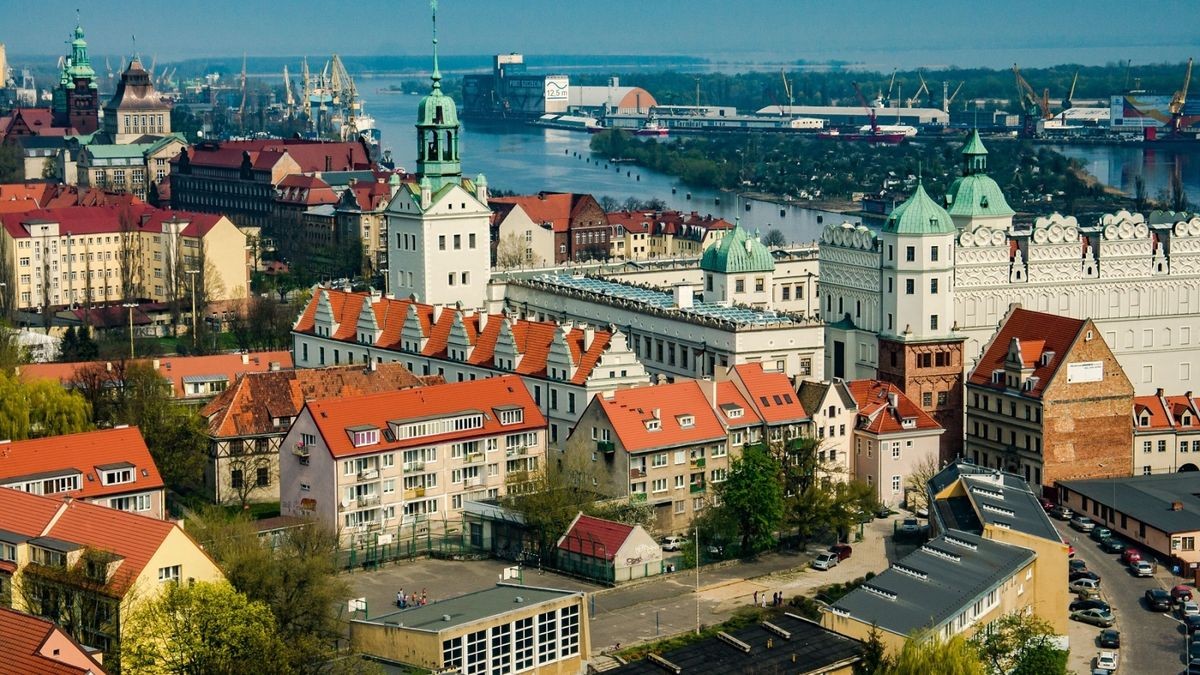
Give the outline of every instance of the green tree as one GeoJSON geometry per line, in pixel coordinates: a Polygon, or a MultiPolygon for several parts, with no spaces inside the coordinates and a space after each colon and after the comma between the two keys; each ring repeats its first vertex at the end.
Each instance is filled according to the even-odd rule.
{"type": "Polygon", "coordinates": [[[879,675],[885,672],[891,665],[891,661],[886,652],[886,647],[882,641],[880,632],[876,626],[872,626],[872,630],[865,641],[861,661],[855,663],[853,667],[853,675],[879,675]]]}
{"type": "Polygon", "coordinates": [[[0,183],[12,183],[24,181],[24,174],[23,161],[19,147],[15,145],[0,144],[0,183]]]}
{"type": "Polygon", "coordinates": [[[740,534],[740,551],[742,556],[752,556],[772,546],[774,542],[774,535],[783,520],[783,492],[779,479],[781,471],[778,462],[763,446],[746,446],[741,457],[733,460],[727,479],[716,488],[721,503],[713,509],[718,512],[730,514],[730,519],[737,523],[740,534]]]}
{"type": "Polygon", "coordinates": [[[781,230],[777,228],[772,228],[767,231],[762,239],[762,243],[768,247],[781,247],[786,245],[787,241],[785,236],[781,230]]]}
{"type": "Polygon", "coordinates": [[[131,612],[121,633],[126,636],[121,649],[122,668],[128,672],[168,675],[212,674],[216,675],[245,673],[249,667],[259,673],[282,673],[289,672],[280,657],[286,647],[269,609],[263,602],[252,601],[225,582],[200,582],[193,584],[168,584],[159,597],[141,603],[131,612]]]}
{"type": "MultiPolygon", "coordinates": [[[[0,374],[11,375],[15,373],[17,367],[29,361],[29,351],[20,345],[18,331],[14,329],[4,320],[0,318],[0,374]]],[[[0,249],[0,254],[4,253],[0,249]]],[[[1,294],[4,289],[0,289],[1,294]]]]}
{"type": "Polygon", "coordinates": [[[930,675],[934,673],[938,675],[987,675],[987,670],[975,649],[962,636],[956,636],[944,641],[940,636],[922,632],[909,636],[902,649],[880,675],[930,675]]]}
{"type": "Polygon", "coordinates": [[[1065,674],[1066,659],[1063,651],[1062,667],[1057,670],[1047,670],[1041,669],[1057,662],[1059,650],[1054,640],[1055,632],[1052,626],[1044,619],[1036,615],[1014,612],[1005,615],[993,623],[987,631],[980,631],[971,638],[970,643],[978,652],[981,659],[996,673],[1036,673],[1048,675],[1065,674]]]}
{"type": "Polygon", "coordinates": [[[599,469],[599,463],[584,459],[585,452],[569,450],[558,458],[548,459],[540,470],[531,474],[510,474],[502,504],[521,515],[538,554],[544,561],[550,561],[557,541],[566,531],[572,519],[582,511],[588,511],[608,490],[607,474],[599,469]]]}
{"type": "Polygon", "coordinates": [[[785,500],[785,521],[789,527],[794,528],[801,539],[806,541],[830,532],[844,537],[859,523],[863,513],[874,513],[876,502],[873,489],[864,483],[851,480],[821,458],[820,440],[807,437],[786,441],[772,441],[768,449],[780,466],[785,500]]]}
{"type": "Polygon", "coordinates": [[[81,432],[91,428],[91,411],[87,401],[78,393],[66,390],[58,382],[51,380],[38,380],[27,383],[21,382],[13,375],[0,375],[0,438],[19,440],[81,432]]]}

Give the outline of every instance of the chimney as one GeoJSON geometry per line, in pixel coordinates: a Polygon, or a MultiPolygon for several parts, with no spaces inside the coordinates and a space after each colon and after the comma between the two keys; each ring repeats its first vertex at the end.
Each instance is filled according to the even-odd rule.
{"type": "Polygon", "coordinates": [[[601,393],[602,397],[607,400],[611,400],[615,398],[615,390],[606,390],[601,393]]]}
{"type": "Polygon", "coordinates": [[[897,393],[893,392],[889,392],[887,395],[888,404],[890,409],[895,410],[898,406],[898,397],[897,393]]]}
{"type": "Polygon", "coordinates": [[[661,419],[661,409],[659,408],[654,408],[652,411],[652,417],[655,419],[661,419]]]}
{"type": "Polygon", "coordinates": [[[693,307],[694,295],[694,291],[692,285],[684,283],[673,286],[675,306],[679,309],[689,309],[693,307]]]}
{"type": "Polygon", "coordinates": [[[716,402],[717,382],[711,377],[706,376],[698,382],[706,399],[711,406],[715,406],[716,402]]]}
{"type": "Polygon", "coordinates": [[[1162,388],[1157,388],[1156,391],[1156,397],[1161,398],[1163,398],[1164,394],[1164,389],[1162,388]]]}
{"type": "MultiPolygon", "coordinates": [[[[250,357],[248,353],[241,353],[241,361],[242,365],[248,365],[250,357]]],[[[157,359],[155,362],[157,369],[157,359]]]]}
{"type": "Polygon", "coordinates": [[[478,330],[481,334],[488,323],[489,318],[489,314],[485,311],[480,311],[478,314],[478,330]]]}
{"type": "Polygon", "coordinates": [[[373,359],[368,359],[368,372],[376,372],[377,370],[378,361],[373,359]]]}
{"type": "Polygon", "coordinates": [[[582,326],[583,332],[583,351],[588,351],[594,342],[595,334],[595,327],[589,324],[585,324],[582,326]]]}
{"type": "Polygon", "coordinates": [[[432,323],[435,324],[438,322],[442,313],[443,307],[441,304],[434,304],[432,307],[432,323]]]}
{"type": "Polygon", "coordinates": [[[1183,511],[1183,505],[1181,501],[1173,501],[1171,504],[1171,511],[1183,511]]]}
{"type": "Polygon", "coordinates": [[[269,364],[269,371],[274,372],[280,371],[281,367],[280,362],[276,361],[270,361],[269,364]]]}

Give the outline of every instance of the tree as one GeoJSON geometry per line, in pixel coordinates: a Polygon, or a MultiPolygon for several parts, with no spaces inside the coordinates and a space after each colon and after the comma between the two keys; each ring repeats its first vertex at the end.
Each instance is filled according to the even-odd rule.
{"type": "Polygon", "coordinates": [[[944,641],[940,636],[922,632],[909,636],[903,647],[890,664],[882,671],[880,675],[928,675],[935,673],[939,675],[986,675],[987,671],[978,654],[962,636],[956,636],[944,641]]]}
{"type": "Polygon", "coordinates": [[[780,465],[785,501],[785,520],[789,527],[795,528],[799,537],[806,541],[831,531],[842,537],[858,524],[863,513],[875,511],[876,501],[873,489],[864,483],[847,479],[841,471],[822,459],[821,444],[818,439],[803,437],[797,439],[772,441],[769,446],[770,452],[780,465]]]}
{"type": "MultiPolygon", "coordinates": [[[[20,344],[19,332],[11,327],[4,319],[0,318],[0,375],[15,375],[16,368],[30,360],[28,350],[20,344]]],[[[4,241],[0,237],[0,242],[4,241]]]]}
{"type": "Polygon", "coordinates": [[[170,675],[189,675],[196,673],[219,675],[244,673],[252,663],[254,672],[271,673],[289,672],[280,658],[286,646],[266,603],[250,600],[227,582],[199,582],[194,584],[167,584],[160,595],[136,605],[121,632],[126,636],[121,648],[122,668],[130,672],[170,675]]]}
{"type": "Polygon", "coordinates": [[[515,233],[509,233],[499,240],[496,251],[496,268],[503,270],[512,269],[520,267],[526,263],[525,248],[524,240],[515,233]]]}
{"type": "Polygon", "coordinates": [[[506,488],[507,495],[501,500],[504,506],[521,514],[526,528],[538,549],[537,553],[541,558],[549,560],[559,537],[565,533],[571,521],[579,512],[588,510],[594,502],[609,490],[608,475],[598,468],[599,464],[585,458],[585,451],[573,452],[569,450],[558,458],[549,458],[540,470],[530,473],[510,474],[506,488]]]}
{"type": "Polygon", "coordinates": [[[779,464],[763,445],[746,446],[741,457],[733,460],[726,480],[718,485],[717,492],[721,503],[712,510],[730,514],[730,519],[737,523],[741,538],[740,552],[742,556],[751,556],[772,546],[774,542],[774,535],[783,519],[783,492],[779,479],[781,472],[779,464]]]}
{"type": "Polygon", "coordinates": [[[69,326],[60,343],[59,360],[65,362],[91,361],[97,358],[99,354],[99,347],[97,343],[91,336],[90,331],[86,325],[82,325],[77,328],[69,326]]]}
{"type": "Polygon", "coordinates": [[[871,631],[865,641],[861,660],[853,664],[853,675],[879,675],[885,672],[892,665],[891,660],[886,653],[886,647],[882,641],[880,632],[876,626],[872,626],[871,631]]]}
{"type": "Polygon", "coordinates": [[[133,211],[126,205],[118,215],[119,236],[118,267],[121,283],[121,298],[126,302],[132,302],[143,298],[145,294],[142,287],[144,277],[143,264],[142,238],[138,229],[133,211]]]}
{"type": "Polygon", "coordinates": [[[239,506],[243,509],[247,508],[251,497],[258,488],[257,476],[260,469],[270,470],[272,464],[270,456],[247,449],[239,450],[236,455],[231,449],[228,464],[232,476],[236,477],[236,480],[231,480],[231,488],[239,506]]]}
{"type": "Polygon", "coordinates": [[[19,147],[15,145],[0,144],[0,183],[14,183],[24,181],[24,174],[23,161],[19,147]]]}
{"type": "Polygon", "coordinates": [[[86,400],[77,393],[66,390],[58,382],[51,380],[39,380],[28,383],[21,382],[13,374],[0,375],[0,438],[20,440],[80,432],[90,429],[90,408],[86,400]]]}
{"type": "Polygon", "coordinates": [[[970,641],[982,660],[996,673],[1005,674],[1019,672],[1032,674],[1065,675],[1066,652],[1058,648],[1054,640],[1055,632],[1052,626],[1044,619],[1036,615],[1014,612],[1005,615],[991,624],[989,630],[977,632],[970,641]],[[1058,662],[1059,658],[1058,652],[1062,652],[1061,666],[1056,669],[1043,669],[1058,662]]]}
{"type": "Polygon", "coordinates": [[[762,243],[769,248],[778,248],[786,245],[787,241],[785,236],[781,230],[777,228],[768,229],[762,240],[762,243]]]}
{"type": "Polygon", "coordinates": [[[923,509],[928,509],[928,485],[930,480],[941,471],[936,454],[929,454],[919,460],[912,469],[905,482],[905,496],[907,508],[915,513],[923,509]]]}

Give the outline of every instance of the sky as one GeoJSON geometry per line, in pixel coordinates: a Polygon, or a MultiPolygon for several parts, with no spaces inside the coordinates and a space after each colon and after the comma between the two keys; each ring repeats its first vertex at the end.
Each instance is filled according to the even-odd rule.
{"type": "MultiPolygon", "coordinates": [[[[1178,61],[1200,51],[1200,0],[991,0],[922,0],[915,2],[878,0],[441,0],[439,10],[440,47],[445,53],[474,55],[517,51],[529,54],[682,54],[722,60],[844,59],[905,67],[950,65],[1006,67],[1022,58],[1027,66],[1069,62],[1100,64],[1132,58],[1136,62],[1178,61]]],[[[429,51],[430,12],[428,0],[353,0],[345,3],[326,0],[172,0],[137,4],[112,0],[43,0],[32,12],[28,3],[0,0],[0,42],[7,43],[9,55],[62,53],[78,6],[91,51],[98,55],[116,55],[136,51],[165,61],[202,56],[287,56],[336,52],[344,55],[419,54],[429,51]]]]}

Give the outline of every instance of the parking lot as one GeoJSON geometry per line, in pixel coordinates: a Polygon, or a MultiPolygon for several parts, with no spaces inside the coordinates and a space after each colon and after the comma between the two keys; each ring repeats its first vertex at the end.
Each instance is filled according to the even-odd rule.
{"type": "MultiPolygon", "coordinates": [[[[1118,673],[1145,675],[1176,675],[1186,670],[1184,656],[1188,639],[1182,625],[1174,612],[1155,612],[1147,609],[1143,599],[1146,590],[1153,588],[1169,590],[1173,585],[1184,582],[1160,564],[1154,577],[1134,577],[1117,554],[1106,553],[1086,534],[1069,527],[1065,522],[1055,520],[1055,524],[1068,542],[1076,548],[1076,558],[1086,561],[1088,568],[1100,575],[1102,598],[1111,604],[1121,639],[1118,673]]],[[[1099,650],[1097,639],[1101,629],[1071,620],[1069,630],[1071,653],[1069,668],[1072,673],[1091,673],[1094,659],[1099,650]]]]}

